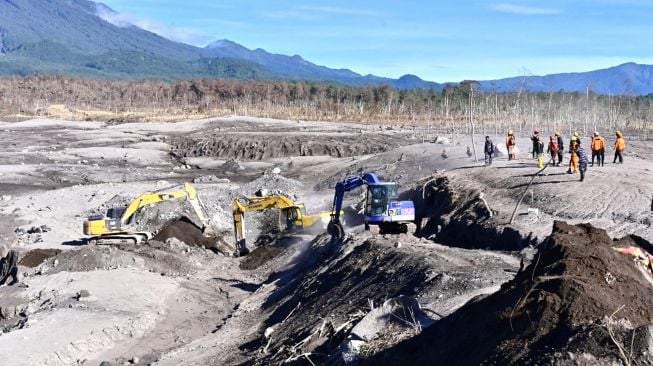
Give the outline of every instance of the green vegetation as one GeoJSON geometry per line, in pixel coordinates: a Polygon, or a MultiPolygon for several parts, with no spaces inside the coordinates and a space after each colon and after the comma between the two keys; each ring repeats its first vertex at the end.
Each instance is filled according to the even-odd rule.
{"type": "Polygon", "coordinates": [[[61,45],[51,41],[43,41],[38,43],[28,44],[17,51],[0,57],[0,75],[12,75],[51,74],[95,77],[103,79],[156,79],[166,81],[172,81],[196,78],[214,78],[244,80],[272,79],[276,76],[255,63],[241,60],[225,58],[202,58],[192,61],[181,61],[142,51],[114,50],[97,55],[86,55],[73,52],[61,45]]]}

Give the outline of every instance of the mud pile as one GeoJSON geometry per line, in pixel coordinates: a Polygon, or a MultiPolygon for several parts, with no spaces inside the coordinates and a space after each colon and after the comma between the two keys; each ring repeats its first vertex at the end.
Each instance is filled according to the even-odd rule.
{"type": "Polygon", "coordinates": [[[653,356],[650,348],[653,313],[651,302],[653,291],[649,275],[628,256],[615,252],[612,247],[617,244],[604,231],[587,224],[572,226],[562,222],[555,222],[552,235],[543,244],[540,252],[529,266],[519,272],[513,280],[503,285],[500,291],[485,298],[469,303],[450,316],[445,318],[415,337],[366,360],[365,364],[376,365],[405,364],[449,364],[464,365],[497,364],[613,364],[621,362],[628,364],[646,364],[653,356]]]}
{"type": "Polygon", "coordinates": [[[286,249],[293,246],[297,247],[302,242],[301,238],[285,232],[280,232],[277,230],[272,230],[274,231],[267,232],[257,238],[253,245],[255,249],[243,258],[238,267],[243,270],[253,270],[263,266],[286,251],[286,249]]]}
{"type": "Polygon", "coordinates": [[[84,246],[79,249],[63,251],[47,259],[28,273],[39,275],[53,274],[64,271],[71,272],[84,272],[100,270],[113,270],[121,268],[137,268],[172,276],[179,275],[188,275],[196,272],[198,268],[198,263],[204,263],[216,259],[214,254],[203,249],[187,246],[174,247],[167,243],[152,240],[147,243],[138,245],[129,244],[119,245],[92,245],[84,246]]]}
{"type": "Polygon", "coordinates": [[[53,257],[62,252],[58,249],[34,249],[24,254],[21,258],[18,264],[29,268],[33,268],[38,266],[42,263],[48,259],[53,257]]]}
{"type": "Polygon", "coordinates": [[[226,255],[231,255],[235,249],[224,242],[221,237],[213,235],[209,236],[204,235],[202,229],[183,216],[182,218],[175,220],[164,226],[161,230],[152,240],[164,243],[168,243],[170,239],[175,239],[189,246],[202,247],[226,255]]]}
{"type": "Polygon", "coordinates": [[[179,157],[197,157],[206,156],[224,158],[230,158],[242,160],[259,160],[282,157],[297,156],[319,156],[348,157],[379,153],[384,152],[390,149],[406,143],[403,139],[385,136],[357,135],[347,135],[328,137],[317,139],[310,135],[288,136],[261,136],[249,137],[221,135],[207,138],[178,138],[172,142],[173,152],[179,157]]]}

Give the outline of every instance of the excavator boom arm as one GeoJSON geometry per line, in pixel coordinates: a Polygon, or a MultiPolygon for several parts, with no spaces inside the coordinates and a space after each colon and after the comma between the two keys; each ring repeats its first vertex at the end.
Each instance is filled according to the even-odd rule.
{"type": "Polygon", "coordinates": [[[277,195],[263,196],[255,196],[244,198],[237,198],[232,201],[232,206],[235,238],[237,250],[239,255],[247,252],[246,251],[245,224],[244,219],[245,212],[260,211],[271,208],[286,209],[296,207],[298,208],[297,204],[290,198],[284,195],[278,194],[277,195]]]}
{"type": "Polygon", "coordinates": [[[340,217],[344,196],[345,193],[363,185],[374,184],[380,183],[379,177],[372,173],[366,173],[360,176],[350,176],[336,183],[331,222],[336,223],[340,223],[340,217]]]}

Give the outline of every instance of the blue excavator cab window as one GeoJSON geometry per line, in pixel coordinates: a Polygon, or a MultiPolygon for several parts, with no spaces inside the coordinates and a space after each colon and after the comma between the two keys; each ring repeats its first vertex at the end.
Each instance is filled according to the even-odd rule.
{"type": "Polygon", "coordinates": [[[388,200],[393,198],[393,195],[396,195],[396,185],[369,185],[368,188],[367,201],[367,205],[366,210],[368,215],[379,216],[384,214],[387,209],[388,200]]]}

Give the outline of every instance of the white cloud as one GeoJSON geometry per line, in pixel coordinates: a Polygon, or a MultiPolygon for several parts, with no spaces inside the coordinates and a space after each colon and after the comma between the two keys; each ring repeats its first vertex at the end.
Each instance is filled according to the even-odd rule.
{"type": "Polygon", "coordinates": [[[203,45],[215,39],[214,36],[192,29],[174,27],[158,22],[152,21],[145,19],[138,19],[128,14],[120,13],[114,11],[108,8],[101,6],[97,6],[96,15],[108,22],[119,27],[125,27],[134,26],[159,35],[170,40],[183,43],[195,45],[203,45]]]}
{"type": "Polygon", "coordinates": [[[514,14],[527,15],[552,15],[561,13],[560,9],[553,8],[535,7],[518,5],[507,3],[501,3],[493,5],[493,9],[499,12],[514,14]]]}

